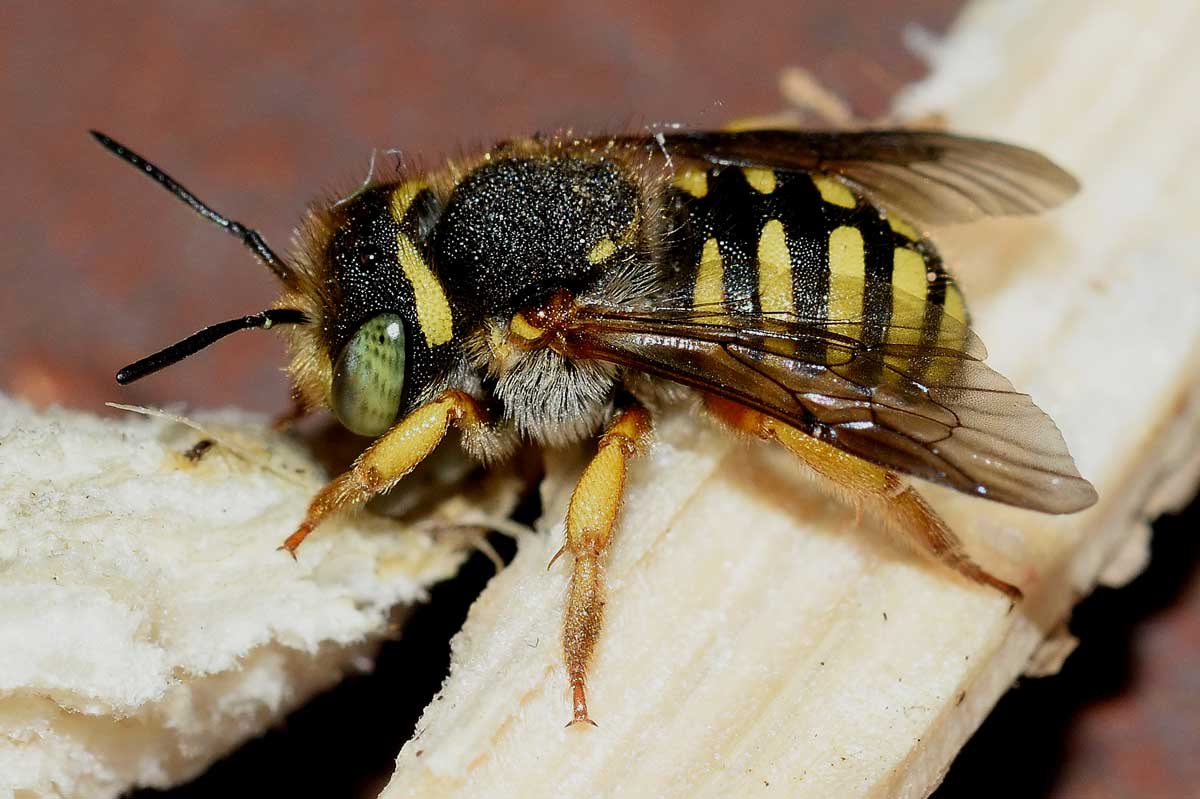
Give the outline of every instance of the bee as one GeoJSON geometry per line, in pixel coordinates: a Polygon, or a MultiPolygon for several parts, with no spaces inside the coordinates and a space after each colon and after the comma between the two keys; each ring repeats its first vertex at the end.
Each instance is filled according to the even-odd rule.
{"type": "Polygon", "coordinates": [[[117,372],[121,385],[144,377],[240,330],[279,328],[287,333],[294,393],[306,409],[328,408],[346,429],[375,439],[347,471],[324,486],[282,548],[292,554],[325,519],[393,488],[457,426],[467,452],[485,462],[501,461],[523,442],[552,447],[597,439],[596,449],[570,499],[561,554],[573,561],[561,640],[573,723],[588,723],[587,672],[600,633],[605,596],[603,568],[619,514],[629,463],[649,447],[653,414],[674,403],[695,402],[729,430],[780,444],[858,504],[871,507],[919,548],[961,575],[1018,600],[1021,589],[978,566],[952,531],[902,476],[919,478],[986,499],[1046,513],[1073,513],[1094,504],[1097,492],[1078,472],[1057,427],[1033,402],[987,365],[963,298],[926,230],[983,216],[1032,214],[1057,205],[1077,191],[1076,180],[1043,156],[1011,144],[922,131],[668,131],[599,137],[564,134],[514,140],[421,174],[401,174],[309,211],[294,255],[284,260],[255,231],[214,211],[159,168],[102,133],[94,138],[205,217],[237,236],[282,283],[283,295],[269,310],[210,326],[117,372]]]}

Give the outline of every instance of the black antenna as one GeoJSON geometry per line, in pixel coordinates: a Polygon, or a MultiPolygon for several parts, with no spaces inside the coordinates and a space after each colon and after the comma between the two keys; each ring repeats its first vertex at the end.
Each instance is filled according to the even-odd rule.
{"type": "Polygon", "coordinates": [[[123,386],[147,376],[198,352],[218,340],[238,331],[251,328],[268,329],[277,324],[306,324],[309,320],[301,310],[284,308],[267,310],[260,313],[211,325],[178,342],[121,369],[116,376],[116,381],[123,386]]]}
{"type": "Polygon", "coordinates": [[[135,152],[99,131],[91,130],[90,134],[104,147],[115,155],[143,172],[203,217],[222,227],[238,238],[288,287],[296,287],[296,277],[292,270],[268,245],[258,232],[220,214],[206,204],[162,170],[135,152]]]}

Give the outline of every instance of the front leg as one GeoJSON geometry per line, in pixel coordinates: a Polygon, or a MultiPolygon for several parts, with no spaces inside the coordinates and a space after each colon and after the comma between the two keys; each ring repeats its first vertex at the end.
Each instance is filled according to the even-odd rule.
{"type": "Polygon", "coordinates": [[[573,696],[573,717],[569,725],[584,722],[595,725],[588,715],[586,696],[586,673],[601,627],[605,600],[604,581],[601,561],[609,546],[622,500],[629,460],[644,452],[651,427],[650,415],[643,406],[633,405],[619,413],[600,440],[597,453],[586,468],[572,495],[566,517],[565,543],[559,554],[568,553],[575,557],[565,615],[563,635],[564,660],[573,696]]]}
{"type": "Polygon", "coordinates": [[[389,490],[432,452],[443,439],[452,423],[464,428],[486,424],[486,415],[475,399],[460,391],[450,390],[415,410],[385,433],[361,454],[350,469],[325,486],[312,500],[304,520],[280,548],[295,556],[295,551],[307,536],[329,515],[365,502],[376,494],[389,490]]]}

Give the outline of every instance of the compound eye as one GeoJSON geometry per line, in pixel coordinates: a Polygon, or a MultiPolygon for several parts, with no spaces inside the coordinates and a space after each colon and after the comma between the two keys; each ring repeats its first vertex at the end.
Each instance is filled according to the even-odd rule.
{"type": "Polygon", "coordinates": [[[361,326],[343,348],[334,365],[332,392],[333,411],[341,423],[351,431],[366,436],[377,436],[387,431],[397,416],[402,399],[406,366],[405,327],[400,315],[384,313],[371,318],[361,326]]]}

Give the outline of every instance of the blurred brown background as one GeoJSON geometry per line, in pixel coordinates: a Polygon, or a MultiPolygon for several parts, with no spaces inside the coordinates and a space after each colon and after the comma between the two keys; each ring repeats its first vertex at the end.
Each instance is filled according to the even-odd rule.
{"type": "MultiPolygon", "coordinates": [[[[102,402],[228,404],[277,413],[287,405],[282,350],[271,335],[247,333],[126,390],[112,380],[116,368],[211,322],[259,310],[274,297],[273,279],[235,240],[200,219],[90,141],[86,129],[101,128],[154,160],[221,212],[257,228],[281,251],[307,202],[361,182],[373,149],[398,148],[423,161],[504,136],[568,126],[587,131],[665,121],[712,127],[732,117],[778,110],[777,75],[786,66],[803,66],[867,117],[884,112],[893,93],[923,70],[901,43],[907,25],[944,31],[962,4],[956,0],[771,2],[760,4],[674,1],[652,3],[357,3],[343,9],[320,3],[4,3],[0,28],[0,105],[3,109],[0,210],[0,388],[39,404],[58,403],[102,413],[102,402]]],[[[1193,512],[1159,527],[1155,564],[1129,590],[1101,592],[1082,606],[1073,628],[1085,641],[1058,678],[1026,683],[1007,697],[954,767],[939,796],[1180,797],[1197,795],[1200,717],[1200,600],[1193,512]]],[[[286,729],[248,747],[178,796],[269,788],[344,797],[367,790],[382,776],[441,677],[447,641],[488,572],[483,563],[472,563],[464,577],[443,589],[400,642],[389,647],[375,676],[353,681],[299,714],[286,729]]]]}

